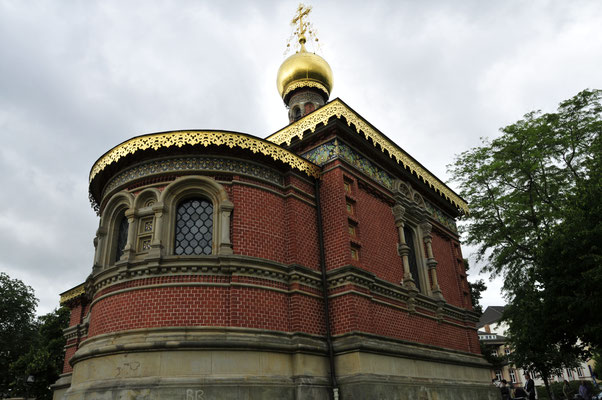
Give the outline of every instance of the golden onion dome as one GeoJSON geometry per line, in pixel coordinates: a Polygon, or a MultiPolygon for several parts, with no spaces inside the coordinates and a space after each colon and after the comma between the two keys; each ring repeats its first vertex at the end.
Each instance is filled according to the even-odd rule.
{"type": "Polygon", "coordinates": [[[287,96],[292,93],[295,89],[307,87],[310,88],[315,88],[323,92],[326,101],[327,101],[333,86],[333,76],[332,71],[328,63],[321,57],[313,53],[307,52],[303,46],[301,50],[286,59],[280,67],[277,76],[277,87],[282,99],[286,102],[287,96]]]}

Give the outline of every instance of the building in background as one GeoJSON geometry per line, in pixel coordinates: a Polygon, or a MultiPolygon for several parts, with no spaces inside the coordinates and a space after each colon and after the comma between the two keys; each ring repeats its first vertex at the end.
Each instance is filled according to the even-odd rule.
{"type": "MultiPolygon", "coordinates": [[[[507,356],[510,355],[511,350],[507,343],[506,333],[508,328],[507,324],[501,320],[504,309],[504,306],[489,306],[483,313],[477,326],[479,330],[478,334],[483,352],[488,351],[502,361],[499,366],[491,370],[491,378],[504,379],[510,382],[524,386],[524,370],[518,368],[507,361],[507,356]]],[[[554,376],[551,381],[556,382],[579,380],[591,380],[592,378],[590,366],[586,362],[582,362],[578,368],[563,370],[562,376],[554,376]]],[[[544,386],[543,380],[538,376],[532,373],[532,377],[537,386],[544,386]]]]}
{"type": "Polygon", "coordinates": [[[472,309],[455,219],[468,208],[464,200],[340,99],[328,102],[333,83],[331,68],[323,58],[306,50],[308,9],[300,7],[295,18],[299,50],[283,62],[277,77],[278,90],[288,110],[291,124],[264,139],[242,133],[204,130],[163,132],[135,137],[106,152],[92,167],[89,186],[90,198],[101,219],[94,243],[96,250],[91,274],[82,284],[62,294],[61,303],[71,308],[64,373],[55,386],[55,399],[97,399],[101,398],[174,399],[270,398],[277,399],[368,399],[429,398],[496,399],[498,394],[490,384],[489,367],[481,355],[476,328],[478,319],[472,309]]]}

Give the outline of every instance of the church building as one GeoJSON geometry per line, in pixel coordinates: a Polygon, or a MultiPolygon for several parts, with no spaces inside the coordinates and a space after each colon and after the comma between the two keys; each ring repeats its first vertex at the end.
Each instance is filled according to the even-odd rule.
{"type": "Polygon", "coordinates": [[[298,51],[284,61],[278,72],[277,87],[288,111],[290,124],[263,139],[245,133],[207,130],[161,132],[134,137],[105,152],[93,165],[89,179],[90,199],[100,218],[91,273],[83,283],[61,295],[61,304],[71,309],[63,374],[54,387],[54,399],[207,399],[355,399],[454,399],[477,400],[500,398],[490,383],[489,367],[482,356],[455,220],[469,209],[465,201],[341,99],[328,100],[334,83],[331,68],[323,58],[306,50],[308,8],[300,7],[295,17],[298,51]]]}

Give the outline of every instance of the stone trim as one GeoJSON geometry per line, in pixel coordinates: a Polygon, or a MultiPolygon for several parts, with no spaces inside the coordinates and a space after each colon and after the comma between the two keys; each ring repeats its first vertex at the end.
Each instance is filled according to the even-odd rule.
{"type": "Polygon", "coordinates": [[[336,355],[359,351],[399,356],[407,358],[433,361],[466,366],[473,366],[486,369],[490,368],[489,363],[484,359],[482,355],[430,345],[417,343],[393,338],[385,338],[372,334],[356,332],[352,332],[339,335],[334,335],[333,340],[336,355]]]}
{"type": "Polygon", "coordinates": [[[254,350],[264,350],[291,353],[299,353],[321,355],[327,355],[326,343],[322,336],[298,332],[290,333],[248,328],[220,327],[188,327],[184,328],[154,328],[138,329],[98,335],[81,342],[79,349],[70,361],[72,365],[85,359],[103,355],[147,351],[177,350],[192,349],[209,349],[214,348],[249,351],[254,350]]]}
{"type": "Polygon", "coordinates": [[[243,175],[262,180],[281,187],[283,186],[283,178],[281,174],[268,168],[253,162],[224,157],[192,156],[181,156],[140,163],[124,170],[109,180],[103,189],[101,198],[104,198],[106,194],[126,186],[135,180],[148,177],[169,174],[187,172],[191,171],[195,173],[204,172],[233,173],[243,175]]]}

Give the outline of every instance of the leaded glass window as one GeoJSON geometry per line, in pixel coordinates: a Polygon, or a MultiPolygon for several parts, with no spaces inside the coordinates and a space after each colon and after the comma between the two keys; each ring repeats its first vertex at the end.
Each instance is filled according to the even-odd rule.
{"type": "Polygon", "coordinates": [[[118,227],[117,236],[116,250],[115,261],[119,261],[124,251],[125,247],[127,243],[129,226],[128,219],[124,216],[122,216],[118,227]]]}
{"type": "Polygon", "coordinates": [[[414,237],[412,229],[406,226],[404,228],[404,232],[406,243],[410,249],[408,257],[411,275],[418,290],[421,288],[417,261],[415,249],[414,237]]]}
{"type": "Polygon", "coordinates": [[[174,246],[176,255],[210,255],[212,251],[213,215],[213,204],[205,199],[199,198],[183,200],[178,206],[176,213],[175,236],[175,244],[174,246]]]}

